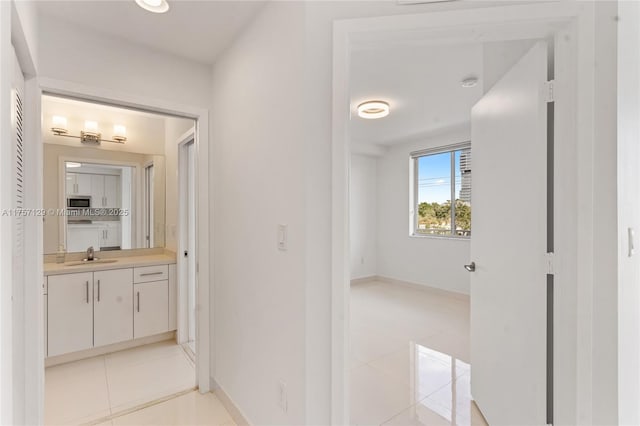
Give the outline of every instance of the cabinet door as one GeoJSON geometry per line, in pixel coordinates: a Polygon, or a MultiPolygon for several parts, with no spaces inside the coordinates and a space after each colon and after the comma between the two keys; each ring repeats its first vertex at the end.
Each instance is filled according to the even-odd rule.
{"type": "Polygon", "coordinates": [[[119,222],[107,222],[105,235],[106,235],[104,246],[109,247],[117,247],[121,245],[121,226],[119,222]]]}
{"type": "Polygon", "coordinates": [[[101,227],[87,224],[79,224],[77,225],[67,225],[67,252],[73,252],[86,251],[88,247],[94,247],[95,250],[99,250],[102,244],[104,234],[101,227]]]}
{"type": "Polygon", "coordinates": [[[105,207],[109,207],[113,208],[120,207],[119,196],[119,176],[114,176],[104,175],[104,187],[105,207]]]}
{"type": "Polygon", "coordinates": [[[75,195],[77,194],[76,189],[76,174],[74,173],[66,173],[66,178],[65,176],[66,182],[65,184],[66,188],[66,194],[69,195],[75,195]]]}
{"type": "Polygon", "coordinates": [[[48,356],[53,356],[88,349],[93,346],[93,273],[82,273],[58,275],[48,277],[47,313],[48,317],[47,326],[48,330],[48,356]]]}
{"type": "Polygon", "coordinates": [[[168,281],[165,280],[134,285],[134,339],[161,333],[168,331],[168,281]]]}
{"type": "Polygon", "coordinates": [[[82,173],[78,173],[76,176],[77,184],[76,186],[78,195],[89,196],[91,195],[91,175],[82,173]]]}
{"type": "Polygon", "coordinates": [[[133,268],[103,271],[94,272],[94,343],[95,347],[133,339],[133,268]]]}
{"type": "Polygon", "coordinates": [[[91,175],[91,184],[90,182],[91,187],[92,207],[97,208],[104,207],[104,177],[101,175],[91,175]]]}

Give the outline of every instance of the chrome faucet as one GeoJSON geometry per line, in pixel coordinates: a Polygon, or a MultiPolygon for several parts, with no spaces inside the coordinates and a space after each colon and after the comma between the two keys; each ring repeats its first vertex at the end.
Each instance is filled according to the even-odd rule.
{"type": "Polygon", "coordinates": [[[93,261],[94,259],[94,250],[93,246],[90,246],[87,250],[87,261],[93,261]]]}

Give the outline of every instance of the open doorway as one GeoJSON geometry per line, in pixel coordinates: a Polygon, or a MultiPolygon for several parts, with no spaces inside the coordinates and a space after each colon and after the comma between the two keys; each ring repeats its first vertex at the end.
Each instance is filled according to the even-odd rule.
{"type": "MultiPolygon", "coordinates": [[[[178,200],[183,196],[177,173],[179,152],[178,137],[191,128],[191,146],[195,142],[194,119],[45,93],[42,97],[44,165],[43,170],[43,204],[47,213],[44,219],[44,278],[45,424],[73,424],[106,422],[154,402],[190,391],[198,387],[196,363],[201,360],[186,351],[177,341],[177,331],[182,325],[178,314],[178,292],[182,279],[177,273],[176,252],[182,236],[178,221],[178,200]]],[[[199,227],[195,220],[190,226],[193,235],[199,227]]],[[[197,318],[193,317],[191,326],[197,329],[197,318]]],[[[193,188],[198,178],[192,174],[191,179],[193,188]]],[[[194,206],[196,193],[190,195],[194,206]]]]}
{"type": "Polygon", "coordinates": [[[350,154],[349,211],[351,288],[349,298],[350,385],[348,402],[351,424],[483,424],[485,415],[490,423],[551,423],[553,416],[553,302],[553,272],[544,266],[545,254],[553,251],[553,138],[554,130],[553,107],[554,31],[540,31],[540,37],[500,38],[466,41],[464,36],[444,42],[416,37],[406,44],[407,35],[374,36],[376,43],[366,43],[363,35],[349,47],[348,84],[352,117],[348,125],[350,154]],[[498,399],[507,400],[504,390],[522,386],[533,391],[516,410],[499,408],[498,399]],[[525,216],[530,228],[518,231],[513,217],[508,217],[498,197],[505,197],[525,216]],[[498,354],[509,353],[514,365],[526,364],[526,375],[515,383],[511,363],[498,354]],[[527,157],[519,167],[515,156],[527,157]],[[518,333],[528,337],[528,342],[519,341],[518,333]]]}

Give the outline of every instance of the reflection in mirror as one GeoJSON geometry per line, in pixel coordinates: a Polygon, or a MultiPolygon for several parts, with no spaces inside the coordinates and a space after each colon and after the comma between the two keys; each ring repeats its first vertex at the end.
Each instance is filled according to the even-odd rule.
{"type": "Polygon", "coordinates": [[[164,223],[162,205],[156,208],[153,204],[157,198],[153,192],[155,188],[164,187],[164,182],[154,182],[161,174],[153,174],[155,167],[163,168],[163,158],[159,156],[142,156],[128,155],[129,159],[137,162],[122,163],[93,160],[93,162],[64,161],[66,217],[66,222],[62,220],[67,250],[71,252],[84,251],[90,246],[100,251],[139,248],[149,248],[164,245],[163,227],[154,225],[164,223]],[[135,200],[142,194],[142,208],[138,209],[135,200]],[[138,177],[143,166],[145,175],[143,180],[138,177]]]}
{"type": "Polygon", "coordinates": [[[195,126],[193,120],[48,95],[43,95],[42,109],[43,123],[42,129],[44,165],[43,204],[47,213],[44,219],[44,254],[52,254],[62,249],[68,252],[84,252],[91,246],[97,251],[156,248],[164,248],[176,251],[177,201],[177,173],[178,139],[195,126]],[[86,139],[88,133],[93,139],[86,139]]]}

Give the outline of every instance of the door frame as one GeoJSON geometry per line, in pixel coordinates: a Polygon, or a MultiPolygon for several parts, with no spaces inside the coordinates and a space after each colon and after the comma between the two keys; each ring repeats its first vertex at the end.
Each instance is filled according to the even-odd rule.
{"type": "MultiPolygon", "coordinates": [[[[182,254],[187,248],[185,245],[185,238],[188,234],[188,223],[184,214],[187,196],[184,189],[187,188],[185,163],[189,160],[185,156],[185,149],[194,139],[194,129],[192,128],[179,137],[177,141],[178,153],[177,161],[178,167],[178,239],[177,244],[178,250],[177,255],[177,270],[178,282],[177,313],[178,319],[177,340],[179,344],[187,343],[188,339],[189,314],[188,301],[188,262],[182,254]]],[[[195,187],[196,194],[198,183],[196,178],[195,187]]],[[[196,211],[196,222],[198,219],[198,212],[196,211]]],[[[196,290],[198,285],[196,274],[196,290]]],[[[195,237],[197,242],[197,231],[195,237]]]]}
{"type": "Polygon", "coordinates": [[[594,209],[592,189],[578,184],[577,176],[588,180],[593,178],[594,128],[577,123],[591,123],[596,106],[592,95],[595,72],[592,65],[594,60],[593,37],[595,15],[594,4],[571,2],[500,6],[417,14],[342,20],[334,22],[333,37],[332,183],[331,328],[331,400],[332,424],[349,424],[349,301],[350,295],[349,190],[350,160],[349,121],[354,109],[350,104],[349,65],[351,51],[370,42],[399,42],[405,37],[433,43],[544,38],[550,25],[560,29],[564,40],[555,43],[555,92],[564,95],[555,103],[554,194],[555,251],[554,360],[554,418],[557,423],[579,423],[579,419],[590,418],[593,387],[590,380],[592,367],[591,338],[579,338],[592,335],[591,312],[591,293],[593,288],[594,270],[578,269],[578,259],[593,259],[592,222],[594,209]],[[579,313],[587,317],[585,321],[575,321],[579,313]],[[582,215],[577,215],[579,205],[582,215]],[[473,33],[474,28],[483,30],[473,33]]]}
{"type": "MultiPolygon", "coordinates": [[[[197,326],[199,331],[197,344],[200,352],[196,354],[196,380],[200,394],[211,391],[211,352],[210,317],[211,310],[210,297],[211,281],[209,243],[211,239],[209,218],[211,210],[209,188],[209,110],[203,108],[131,94],[110,89],[85,86],[81,84],[48,78],[38,78],[39,92],[36,102],[41,103],[42,94],[47,94],[70,97],[91,102],[103,103],[116,106],[140,109],[151,112],[195,120],[194,140],[197,158],[196,165],[196,201],[198,218],[196,235],[204,235],[204,238],[197,238],[196,276],[199,283],[198,290],[198,299],[200,303],[197,312],[197,326]]],[[[41,157],[37,166],[42,181],[43,162],[41,157]]],[[[38,137],[41,150],[43,145],[41,133],[38,137]]],[[[42,331],[38,337],[41,343],[44,338],[42,331]]],[[[45,384],[41,381],[42,391],[45,384]]],[[[39,200],[40,208],[43,200],[39,200]]]]}

